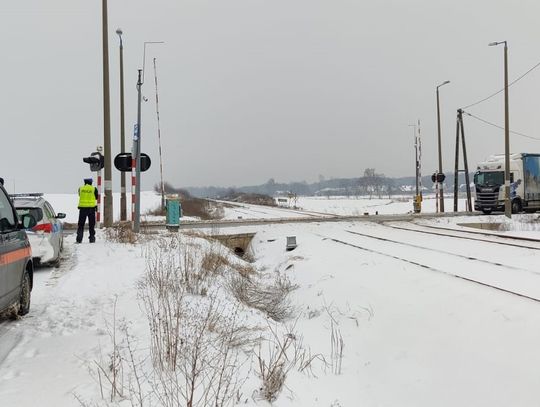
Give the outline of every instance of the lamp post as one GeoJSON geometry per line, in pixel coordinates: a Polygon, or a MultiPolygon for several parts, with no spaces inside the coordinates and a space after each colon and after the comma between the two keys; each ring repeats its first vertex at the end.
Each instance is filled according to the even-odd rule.
{"type": "Polygon", "coordinates": [[[112,226],[113,220],[113,203],[112,190],[111,151],[110,122],[110,106],[109,83],[109,66],[108,43],[108,27],[107,4],[107,0],[102,0],[102,37],[103,59],[103,84],[104,132],[104,187],[105,191],[104,196],[104,227],[112,226]]]}
{"type": "MultiPolygon", "coordinates": [[[[451,82],[447,80],[442,83],[436,87],[437,114],[438,141],[438,156],[439,174],[443,174],[442,167],[442,159],[441,136],[440,113],[439,91],[439,88],[451,82]]],[[[437,184],[439,191],[439,204],[440,212],[444,212],[444,204],[443,183],[438,181],[437,184]]]]}
{"type": "MultiPolygon", "coordinates": [[[[120,134],[120,152],[125,154],[125,131],[124,108],[124,75],[123,54],[123,50],[122,31],[119,27],[116,31],[116,33],[119,37],[120,42],[119,46],[120,64],[120,134]]],[[[124,172],[121,172],[121,196],[120,200],[121,214],[120,218],[122,222],[127,220],[127,210],[126,187],[126,177],[124,172]]]]}
{"type": "Polygon", "coordinates": [[[508,50],[507,41],[502,41],[498,42],[492,42],[487,45],[490,46],[496,46],[504,43],[504,86],[505,108],[505,169],[504,173],[505,177],[505,215],[510,219],[512,213],[510,191],[510,163],[509,156],[510,152],[509,139],[509,107],[508,84],[508,50]]]}

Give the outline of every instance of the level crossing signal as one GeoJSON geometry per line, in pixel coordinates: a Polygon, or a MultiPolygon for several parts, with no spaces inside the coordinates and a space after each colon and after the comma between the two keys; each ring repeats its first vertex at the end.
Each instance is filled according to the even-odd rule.
{"type": "Polygon", "coordinates": [[[443,173],[434,173],[433,175],[432,173],[431,179],[433,183],[437,182],[440,183],[444,182],[445,178],[445,174],[443,173]]]}
{"type": "Polygon", "coordinates": [[[90,171],[95,172],[99,171],[104,168],[104,157],[101,153],[97,152],[93,152],[89,157],[84,157],[82,161],[90,165],[90,171]]]}
{"type": "MultiPolygon", "coordinates": [[[[114,165],[116,169],[123,172],[127,172],[132,171],[132,153],[119,153],[114,159],[114,165]]],[[[140,171],[143,172],[147,171],[151,165],[151,159],[147,154],[141,153],[140,162],[141,160],[141,167],[140,171]]]]}

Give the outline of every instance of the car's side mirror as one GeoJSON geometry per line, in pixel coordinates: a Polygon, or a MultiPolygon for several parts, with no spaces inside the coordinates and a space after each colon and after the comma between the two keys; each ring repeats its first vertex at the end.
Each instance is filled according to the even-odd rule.
{"type": "Polygon", "coordinates": [[[37,225],[37,222],[35,218],[30,214],[29,214],[22,215],[20,225],[21,223],[22,228],[27,229],[33,228],[33,227],[37,225]]]}
{"type": "Polygon", "coordinates": [[[66,218],[66,214],[64,213],[58,213],[56,216],[57,219],[62,219],[66,218]]]}

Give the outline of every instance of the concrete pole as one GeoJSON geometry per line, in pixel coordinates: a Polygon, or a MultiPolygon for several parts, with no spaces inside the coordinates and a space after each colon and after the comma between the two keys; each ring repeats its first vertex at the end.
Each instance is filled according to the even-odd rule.
{"type": "MultiPolygon", "coordinates": [[[[123,52],[123,46],[122,35],[123,33],[121,29],[117,29],[116,33],[118,34],[120,41],[120,46],[119,50],[120,56],[120,122],[121,126],[120,137],[121,146],[120,151],[121,153],[125,153],[125,125],[124,96],[124,75],[123,52]]],[[[120,205],[121,209],[120,214],[120,221],[127,221],[127,209],[126,186],[126,174],[123,172],[121,172],[121,192],[120,205]]]]}
{"type": "Polygon", "coordinates": [[[135,135],[134,133],[134,140],[133,149],[135,168],[135,180],[136,188],[134,209],[133,230],[137,234],[140,230],[140,200],[141,180],[140,167],[141,159],[140,161],[141,146],[141,112],[142,90],[142,77],[141,79],[142,70],[138,69],[138,74],[137,89],[138,93],[137,114],[137,130],[135,135]]]}
{"type": "Polygon", "coordinates": [[[498,42],[492,42],[487,45],[490,46],[497,46],[504,43],[504,86],[505,108],[505,169],[504,174],[505,182],[504,186],[505,214],[508,218],[511,218],[512,213],[510,191],[510,161],[509,157],[510,153],[509,138],[509,108],[508,85],[508,50],[507,41],[502,41],[498,42]]]}
{"type": "Polygon", "coordinates": [[[113,223],[113,207],[112,184],[111,157],[112,153],[111,148],[110,121],[110,106],[109,83],[109,65],[108,42],[108,27],[107,4],[107,0],[102,0],[102,36],[103,58],[103,97],[104,119],[104,186],[105,191],[104,196],[104,227],[110,227],[113,223]]]}
{"type": "Polygon", "coordinates": [[[509,107],[508,84],[508,50],[507,43],[508,42],[504,41],[504,83],[505,93],[504,91],[505,99],[505,213],[506,217],[511,218],[512,214],[511,200],[510,193],[510,161],[509,157],[510,153],[509,138],[509,107]]]}
{"type": "MultiPolygon", "coordinates": [[[[442,158],[441,135],[440,113],[439,92],[439,88],[451,82],[449,81],[445,81],[436,87],[437,114],[438,139],[438,162],[439,166],[438,173],[442,174],[442,158]]],[[[440,212],[444,212],[444,202],[443,183],[438,183],[439,202],[439,206],[440,212]]]]}

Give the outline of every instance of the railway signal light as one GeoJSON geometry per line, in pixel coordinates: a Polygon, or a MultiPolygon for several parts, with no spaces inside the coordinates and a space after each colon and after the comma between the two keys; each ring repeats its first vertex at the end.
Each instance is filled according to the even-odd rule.
{"type": "MultiPolygon", "coordinates": [[[[132,171],[132,153],[120,153],[115,157],[114,161],[114,165],[119,171],[126,172],[132,171]]],[[[147,171],[151,165],[151,158],[146,154],[142,153],[140,158],[141,162],[141,166],[140,171],[143,172],[147,171]]]]}
{"type": "Polygon", "coordinates": [[[90,165],[90,171],[95,172],[99,171],[104,168],[104,157],[101,153],[97,152],[93,152],[89,157],[84,157],[82,161],[90,165]]]}
{"type": "Polygon", "coordinates": [[[439,183],[443,183],[445,179],[446,178],[444,173],[434,173],[433,175],[432,173],[431,179],[433,183],[437,182],[439,183]]]}

